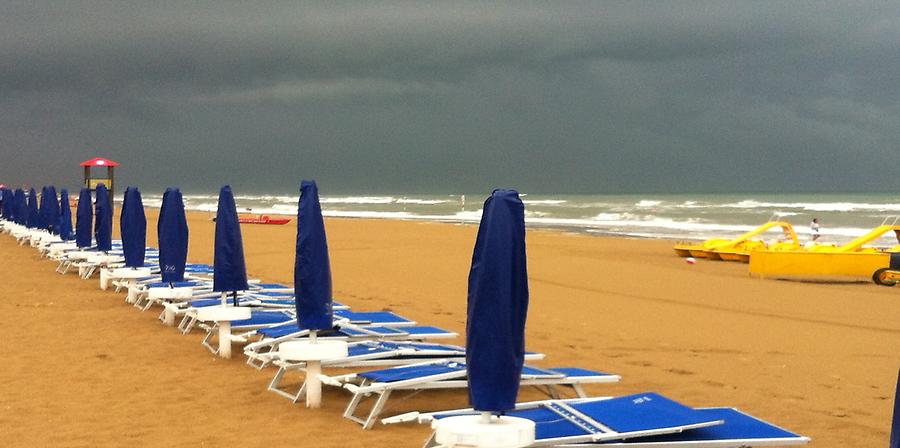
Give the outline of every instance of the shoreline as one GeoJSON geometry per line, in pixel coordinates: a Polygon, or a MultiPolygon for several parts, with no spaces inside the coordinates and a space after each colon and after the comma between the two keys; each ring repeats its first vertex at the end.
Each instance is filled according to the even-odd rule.
{"type": "MultiPolygon", "coordinates": [[[[574,234],[529,227],[527,237],[531,301],[526,332],[528,348],[548,354],[539,367],[578,366],[621,374],[622,383],[587,387],[592,397],[656,391],[693,406],[733,406],[814,439],[811,447],[883,446],[888,438],[893,391],[900,359],[900,307],[894,290],[869,284],[819,285],[748,278],[745,265],[699,261],[689,266],[671,252],[671,241],[574,234]]],[[[11,446],[118,446],[124,440],[135,446],[182,445],[276,445],[302,431],[319,440],[321,446],[421,446],[429,430],[423,425],[398,425],[363,431],[340,415],[349,397],[337,390],[325,390],[325,408],[313,412],[264,390],[273,372],[249,369],[240,357],[227,361],[216,359],[199,345],[200,334],[183,336],[157,323],[154,312],[140,313],[115,294],[98,290],[95,282],[54,274],[52,264],[0,235],[0,257],[9,278],[0,285],[0,311],[20,328],[9,350],[9,367],[0,372],[0,394],[10,397],[11,408],[0,410],[0,426],[11,429],[11,446]],[[197,417],[197,424],[182,431],[168,431],[171,416],[197,417]],[[59,428],[56,433],[39,430],[49,421],[59,428]],[[267,431],[243,431],[247,427],[265,427],[267,431]],[[209,412],[224,406],[228,413],[209,412]]],[[[414,221],[326,218],[335,298],[359,310],[390,309],[419,322],[465,333],[466,280],[477,226],[414,221]]],[[[242,225],[248,276],[289,284],[293,278],[293,249],[296,225],[242,225]]],[[[467,406],[464,391],[442,391],[392,399],[384,416],[415,410],[436,410],[467,406]]],[[[213,226],[204,212],[189,212],[190,242],[189,261],[211,263],[213,226]]],[[[156,246],[156,210],[148,209],[148,245],[156,246]]],[[[519,401],[542,398],[532,390],[523,390],[519,401]]],[[[463,344],[463,336],[449,343],[463,344]]]]}

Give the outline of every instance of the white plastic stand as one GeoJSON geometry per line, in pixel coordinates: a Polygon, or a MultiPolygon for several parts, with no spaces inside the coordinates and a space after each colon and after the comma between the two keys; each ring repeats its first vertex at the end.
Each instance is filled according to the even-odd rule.
{"type": "Polygon", "coordinates": [[[223,358],[231,359],[231,322],[234,321],[248,319],[251,317],[251,309],[247,307],[219,306],[205,307],[199,308],[197,312],[197,319],[201,321],[214,321],[218,325],[219,331],[219,346],[218,355],[223,358]]]}
{"type": "MultiPolygon", "coordinates": [[[[100,271],[100,290],[107,290],[110,280],[110,272],[105,268],[108,264],[121,261],[123,257],[110,255],[102,252],[89,252],[85,259],[85,263],[96,265],[100,271]]],[[[91,268],[85,267],[79,269],[79,274],[85,279],[84,274],[91,268]]]]}
{"type": "Polygon", "coordinates": [[[519,448],[528,446],[534,443],[535,437],[535,423],[531,420],[515,417],[492,417],[488,412],[481,415],[468,415],[449,417],[433,421],[432,426],[435,431],[435,441],[440,445],[450,447],[494,448],[519,448]]]}
{"type": "Polygon", "coordinates": [[[310,408],[321,408],[321,395],[322,385],[320,377],[321,371],[321,361],[326,360],[347,357],[348,350],[346,341],[336,341],[332,340],[318,341],[315,336],[316,332],[311,332],[310,341],[289,341],[279,344],[279,354],[281,358],[290,361],[306,361],[306,376],[305,380],[306,406],[310,408]]]}
{"type": "MultiPolygon", "coordinates": [[[[148,289],[148,300],[153,301],[159,300],[171,302],[178,301],[184,301],[189,299],[193,296],[193,291],[191,287],[180,287],[176,288],[166,287],[156,287],[148,289]]],[[[174,326],[176,313],[173,308],[166,306],[164,312],[164,316],[163,323],[168,326],[174,326]]]]}
{"type": "Polygon", "coordinates": [[[62,253],[76,249],[76,244],[73,242],[63,242],[49,245],[47,256],[52,259],[58,259],[62,253]]]}
{"type": "Polygon", "coordinates": [[[136,280],[139,278],[147,277],[151,275],[151,270],[148,268],[129,268],[127,267],[110,270],[106,269],[101,269],[101,289],[106,289],[104,286],[108,287],[108,282],[114,279],[119,279],[123,280],[128,291],[126,298],[127,303],[134,303],[136,299],[135,295],[136,293],[133,287],[136,286],[136,280]],[[107,273],[105,278],[107,285],[103,285],[105,272],[107,273]]]}

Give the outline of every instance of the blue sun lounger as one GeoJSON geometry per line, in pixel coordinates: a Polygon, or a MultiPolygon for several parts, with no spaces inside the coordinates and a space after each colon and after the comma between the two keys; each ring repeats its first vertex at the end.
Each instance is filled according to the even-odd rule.
{"type": "MultiPolygon", "coordinates": [[[[378,370],[331,377],[319,375],[324,384],[345,388],[354,394],[342,416],[362,425],[364,429],[369,429],[374,425],[392,393],[396,391],[408,391],[416,393],[424,390],[435,389],[468,388],[466,365],[462,361],[446,360],[432,361],[378,370]],[[358,407],[367,396],[377,396],[366,418],[354,415],[358,407]]],[[[542,368],[526,365],[522,369],[520,385],[534,387],[555,399],[559,398],[559,387],[571,387],[580,398],[588,397],[582,385],[617,382],[622,378],[617,375],[580,368],[542,368]]]]}
{"type": "MultiPolygon", "coordinates": [[[[181,332],[185,334],[189,333],[197,322],[196,309],[206,307],[221,305],[221,293],[216,293],[211,296],[204,295],[205,299],[192,300],[188,303],[168,304],[167,307],[171,308],[176,314],[184,316],[178,326],[181,332]]],[[[238,297],[238,306],[279,309],[290,311],[295,308],[294,299],[279,299],[274,297],[290,297],[280,293],[246,292],[239,292],[238,297]]],[[[365,317],[373,318],[377,321],[383,320],[387,322],[399,322],[395,325],[415,324],[415,323],[392,313],[378,312],[376,314],[362,313],[365,317]]],[[[347,311],[350,307],[335,302],[333,306],[337,316],[337,311],[347,311]]],[[[229,296],[226,301],[230,304],[234,301],[229,296]]]]}
{"type": "Polygon", "coordinates": [[[344,319],[354,324],[361,325],[367,325],[377,323],[382,325],[395,327],[402,326],[411,326],[416,325],[416,322],[398,315],[390,311],[362,312],[357,312],[349,310],[335,310],[334,315],[335,319],[344,319]]]}
{"type": "MultiPolygon", "coordinates": [[[[438,339],[451,339],[457,337],[457,333],[432,326],[414,326],[394,327],[382,325],[357,325],[346,322],[338,324],[333,332],[319,333],[318,339],[334,339],[352,341],[376,340],[381,341],[424,341],[438,339]]],[[[295,323],[259,329],[255,334],[263,338],[245,346],[244,352],[247,357],[247,364],[259,369],[264,368],[278,358],[278,347],[282,342],[309,337],[309,330],[299,330],[295,323]]]]}
{"type": "MultiPolygon", "coordinates": [[[[348,356],[344,358],[326,360],[322,362],[322,368],[346,368],[405,365],[431,360],[444,360],[451,359],[461,361],[465,359],[465,348],[453,345],[421,342],[399,341],[370,341],[351,342],[348,345],[348,356]]],[[[268,389],[297,403],[305,394],[305,378],[296,392],[288,391],[280,386],[286,373],[290,371],[305,371],[305,363],[285,360],[278,357],[276,350],[271,362],[279,368],[269,385],[268,389]]],[[[526,351],[525,360],[540,360],[544,358],[544,354],[526,351]]]]}
{"type": "MultiPolygon", "coordinates": [[[[323,361],[323,367],[341,368],[371,365],[400,364],[418,362],[424,359],[451,357],[465,359],[465,348],[453,345],[413,342],[365,341],[348,343],[348,355],[344,358],[323,361]]],[[[305,363],[288,361],[277,358],[277,352],[272,352],[275,356],[273,362],[279,368],[269,385],[268,390],[274,392],[295,402],[301,399],[305,391],[305,379],[298,390],[294,392],[286,390],[280,386],[287,371],[304,370],[305,363]]]]}
{"type": "MultiPolygon", "coordinates": [[[[732,408],[714,408],[692,409],[656,393],[649,392],[616,398],[601,398],[539,401],[519,404],[508,415],[530,419],[536,422],[536,438],[533,446],[576,447],[589,446],[645,448],[736,448],[806,444],[809,439],[732,408]]],[[[421,423],[432,423],[436,420],[455,415],[470,415],[478,413],[470,409],[422,414],[410,413],[384,419],[383,423],[390,424],[417,420],[421,423]]],[[[436,447],[433,433],[424,447],[436,447]]]]}
{"type": "MultiPolygon", "coordinates": [[[[654,392],[646,392],[615,398],[604,398],[549,400],[517,404],[514,410],[506,412],[505,415],[528,419],[535,422],[535,441],[531,446],[554,446],[624,440],[633,438],[679,433],[724,424],[720,417],[696,410],[654,392]]],[[[383,423],[389,424],[417,420],[421,423],[430,423],[439,419],[457,415],[476,415],[480,413],[471,409],[458,410],[424,414],[410,413],[384,419],[383,423]]],[[[438,447],[433,433],[424,447],[438,447]]]]}
{"type": "MultiPolygon", "coordinates": [[[[389,335],[390,330],[378,331],[378,327],[393,327],[397,325],[403,326],[416,323],[391,312],[352,312],[345,310],[335,312],[335,325],[340,328],[347,327],[356,327],[355,333],[366,338],[371,339],[389,335]],[[364,330],[364,326],[372,326],[364,330]],[[348,320],[351,318],[357,321],[348,320]]],[[[246,343],[249,339],[267,328],[279,325],[285,326],[293,324],[294,331],[302,332],[296,325],[296,316],[293,309],[268,310],[264,308],[252,310],[250,319],[231,321],[232,341],[246,343]]],[[[208,332],[201,343],[215,354],[218,348],[211,345],[212,338],[218,334],[218,326],[214,323],[201,323],[200,326],[208,332]]],[[[349,333],[344,333],[344,339],[352,338],[349,333]]]]}
{"type": "Polygon", "coordinates": [[[723,420],[725,424],[690,430],[680,433],[635,438],[622,441],[592,444],[562,445],[574,448],[587,446],[606,447],[636,448],[741,448],[763,446],[782,446],[806,444],[811,439],[792,432],[733,408],[702,408],[698,411],[711,417],[723,420]]]}

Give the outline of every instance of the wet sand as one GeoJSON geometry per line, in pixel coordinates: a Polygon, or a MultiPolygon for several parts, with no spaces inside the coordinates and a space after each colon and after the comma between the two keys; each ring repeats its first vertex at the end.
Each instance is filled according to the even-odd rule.
{"type": "MultiPolygon", "coordinates": [[[[600,396],[656,391],[693,406],[733,406],[813,438],[813,447],[886,447],[900,356],[900,288],[878,287],[871,283],[825,284],[753,279],[744,264],[700,261],[693,266],[674,256],[669,241],[588,236],[530,230],[527,237],[531,299],[527,329],[527,347],[548,354],[542,366],[579,366],[621,374],[621,384],[588,386],[589,393],[600,396]]],[[[0,314],[6,330],[0,374],[0,435],[3,446],[223,446],[266,447],[317,443],[324,447],[418,447],[423,443],[430,429],[416,425],[379,426],[368,432],[340,416],[350,395],[331,388],[325,390],[323,410],[308,410],[265,390],[274,370],[257,371],[245,365],[238,349],[233,360],[216,359],[199,344],[199,332],[184,336],[156,321],[157,311],[141,312],[123,302],[121,295],[98,290],[98,281],[54,274],[55,265],[6,236],[0,236],[0,314]]],[[[417,321],[464,333],[466,282],[476,226],[417,222],[329,219],[327,223],[335,297],[358,310],[393,310],[417,321]]],[[[243,225],[248,274],[269,281],[292,282],[294,222],[285,226],[243,225]]],[[[467,406],[464,391],[441,391],[394,397],[383,415],[467,406]]],[[[190,214],[190,261],[212,262],[214,225],[205,213],[190,214]]],[[[155,209],[148,212],[148,244],[155,245],[155,209]]],[[[523,390],[520,400],[540,399],[538,392],[523,390]]]]}

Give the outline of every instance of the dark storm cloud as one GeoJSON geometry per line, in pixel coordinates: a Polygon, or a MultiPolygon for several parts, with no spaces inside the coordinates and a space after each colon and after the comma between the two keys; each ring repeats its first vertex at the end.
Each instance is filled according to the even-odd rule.
{"type": "Polygon", "coordinates": [[[133,2],[86,1],[4,4],[0,20],[0,147],[5,161],[0,169],[3,181],[42,183],[78,180],[77,162],[99,152],[122,162],[124,181],[157,188],[170,184],[213,191],[223,181],[258,189],[292,190],[301,177],[315,177],[334,191],[482,192],[494,186],[515,186],[531,192],[896,190],[900,182],[876,173],[894,156],[900,122],[897,74],[900,70],[900,13],[888,4],[848,2],[556,2],[550,3],[348,2],[133,2]]]}

